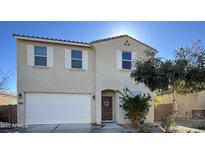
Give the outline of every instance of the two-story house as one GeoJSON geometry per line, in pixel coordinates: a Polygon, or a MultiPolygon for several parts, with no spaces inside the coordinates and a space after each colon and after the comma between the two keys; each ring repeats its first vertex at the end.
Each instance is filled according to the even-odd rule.
{"type": "MultiPolygon", "coordinates": [[[[149,49],[155,52],[155,49],[127,35],[123,35],[119,36],[95,41],[88,43],[39,37],[27,36],[15,34],[13,35],[16,39],[17,53],[17,84],[18,106],[18,122],[26,124],[47,124],[70,123],[95,123],[99,124],[104,121],[107,121],[121,123],[126,123],[129,121],[124,119],[124,113],[120,106],[119,94],[116,91],[127,87],[134,92],[141,93],[146,93],[151,91],[142,84],[136,84],[130,77],[132,67],[132,63],[135,59],[146,58],[145,51],[149,49]]],[[[149,113],[147,117],[147,122],[153,122],[154,118],[153,102],[151,102],[152,105],[149,113]]]]}

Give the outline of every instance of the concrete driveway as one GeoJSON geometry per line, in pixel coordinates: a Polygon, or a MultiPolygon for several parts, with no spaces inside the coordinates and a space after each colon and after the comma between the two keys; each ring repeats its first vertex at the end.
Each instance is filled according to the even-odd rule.
{"type": "Polygon", "coordinates": [[[122,131],[122,127],[115,123],[106,123],[101,127],[97,127],[90,124],[53,124],[43,125],[45,124],[37,125],[30,125],[26,128],[19,129],[19,132],[26,133],[121,133],[122,131]]]}
{"type": "MultiPolygon", "coordinates": [[[[101,125],[82,124],[50,124],[44,125],[46,124],[36,125],[30,125],[26,127],[28,128],[23,128],[7,129],[1,130],[0,128],[0,132],[15,133],[138,133],[139,131],[139,129],[133,128],[132,129],[130,125],[119,125],[116,123],[104,123],[101,125]]],[[[156,127],[152,124],[152,126],[146,127],[153,133],[159,133],[163,131],[160,128],[156,127]]]]}

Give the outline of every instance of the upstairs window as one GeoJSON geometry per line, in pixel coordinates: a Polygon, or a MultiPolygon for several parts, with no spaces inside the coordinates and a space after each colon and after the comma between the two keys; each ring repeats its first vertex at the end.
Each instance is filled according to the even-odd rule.
{"type": "Polygon", "coordinates": [[[35,60],[34,64],[37,66],[47,66],[47,48],[45,47],[38,46],[34,46],[34,62],[35,60]]]}
{"type": "Polygon", "coordinates": [[[132,53],[131,52],[127,52],[123,51],[122,54],[122,69],[126,69],[130,70],[131,68],[132,57],[132,53]]]}
{"type": "Polygon", "coordinates": [[[80,50],[71,50],[71,67],[73,68],[82,69],[82,51],[80,50]]]}

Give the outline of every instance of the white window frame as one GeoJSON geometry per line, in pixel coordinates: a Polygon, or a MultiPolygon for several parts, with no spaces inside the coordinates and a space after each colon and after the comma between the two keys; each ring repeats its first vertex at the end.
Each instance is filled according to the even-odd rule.
{"type": "Polygon", "coordinates": [[[122,70],[131,70],[132,68],[132,52],[130,51],[122,51],[121,58],[122,56],[122,70]],[[131,59],[130,60],[124,59],[123,58],[123,52],[126,52],[131,54],[131,59]],[[130,69],[124,68],[123,67],[123,61],[127,61],[131,63],[131,65],[130,69]]]}
{"type": "Polygon", "coordinates": [[[43,67],[47,67],[48,59],[48,53],[47,48],[48,47],[35,45],[34,48],[34,66],[43,67]],[[40,55],[36,55],[35,52],[35,47],[42,47],[46,48],[46,56],[40,55]],[[36,57],[41,57],[46,58],[46,65],[45,66],[43,65],[36,65],[36,60],[35,62],[36,58],[35,60],[36,57]]]}
{"type": "Polygon", "coordinates": [[[71,68],[74,69],[83,69],[83,51],[82,50],[78,50],[72,49],[71,52],[71,68]],[[72,65],[72,61],[75,60],[81,60],[81,64],[81,68],[74,68],[72,65]],[[74,51],[80,51],[82,56],[82,58],[81,59],[79,58],[72,58],[72,52],[74,51]]]}

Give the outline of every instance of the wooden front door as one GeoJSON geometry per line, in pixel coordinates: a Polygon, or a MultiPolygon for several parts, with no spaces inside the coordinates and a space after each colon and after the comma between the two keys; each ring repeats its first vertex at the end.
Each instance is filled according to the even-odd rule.
{"type": "Polygon", "coordinates": [[[110,96],[102,96],[102,120],[104,121],[109,120],[107,121],[112,120],[112,97],[110,96]]]}

